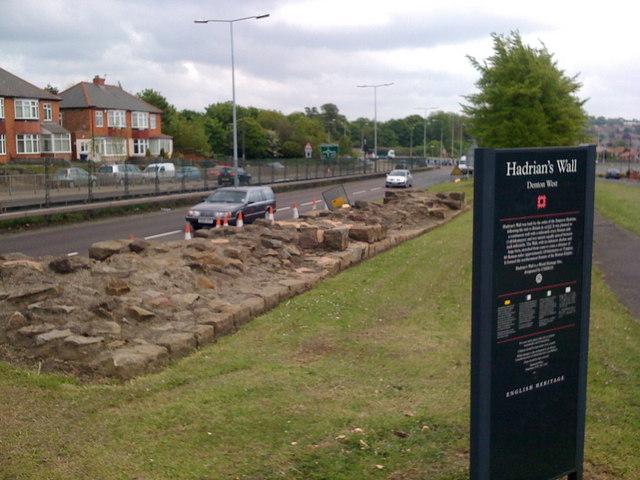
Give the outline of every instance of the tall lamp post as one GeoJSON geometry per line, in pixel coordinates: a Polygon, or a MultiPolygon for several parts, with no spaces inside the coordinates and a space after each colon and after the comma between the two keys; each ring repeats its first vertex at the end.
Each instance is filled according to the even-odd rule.
{"type": "Polygon", "coordinates": [[[250,16],[228,20],[216,19],[194,20],[194,23],[204,24],[209,23],[228,23],[230,30],[231,63],[232,79],[232,106],[233,128],[233,155],[234,179],[234,186],[238,186],[239,182],[238,175],[238,153],[237,122],[236,107],[235,84],[234,48],[233,35],[233,24],[240,21],[252,19],[260,19],[269,17],[269,14],[261,14],[263,15],[250,16]]]}
{"type": "MultiPolygon", "coordinates": [[[[377,159],[377,87],[391,86],[395,83],[391,82],[389,83],[380,84],[372,85],[357,85],[357,87],[362,88],[373,88],[374,92],[374,154],[377,159]]],[[[377,166],[377,161],[376,164],[377,166]]]]}
{"type": "Polygon", "coordinates": [[[416,107],[413,109],[422,110],[424,111],[424,119],[423,140],[423,157],[426,162],[426,141],[427,119],[427,111],[431,110],[435,110],[439,108],[440,107],[416,107]]]}

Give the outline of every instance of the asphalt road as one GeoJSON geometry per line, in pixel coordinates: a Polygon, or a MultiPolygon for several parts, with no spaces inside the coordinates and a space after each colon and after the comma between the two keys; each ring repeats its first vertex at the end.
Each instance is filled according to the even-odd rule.
{"type": "MultiPolygon", "coordinates": [[[[87,256],[90,245],[96,242],[113,239],[124,239],[132,237],[149,239],[174,240],[184,238],[185,216],[187,208],[175,210],[165,210],[133,216],[121,217],[23,232],[14,234],[0,235],[0,253],[19,252],[32,257],[51,255],[80,255],[87,256]]],[[[311,210],[315,199],[318,208],[323,208],[322,193],[329,187],[322,187],[276,194],[277,210],[275,219],[292,218],[294,201],[300,213],[311,210]]],[[[384,177],[344,184],[349,200],[372,200],[384,197],[384,177]]],[[[450,180],[450,166],[414,174],[414,188],[424,187],[450,180]]]]}

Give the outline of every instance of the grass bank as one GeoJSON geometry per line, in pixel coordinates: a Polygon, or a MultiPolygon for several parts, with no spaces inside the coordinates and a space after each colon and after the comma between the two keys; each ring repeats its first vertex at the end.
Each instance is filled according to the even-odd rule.
{"type": "Polygon", "coordinates": [[[619,225],[640,236],[640,193],[640,185],[631,185],[615,182],[596,181],[596,208],[602,215],[619,225]]]}
{"type": "MultiPolygon", "coordinates": [[[[158,373],[121,385],[82,385],[59,376],[37,375],[0,362],[0,479],[218,480],[329,479],[461,480],[468,479],[471,215],[467,213],[445,226],[338,275],[253,321],[237,334],[201,350],[158,373]]],[[[640,423],[638,389],[640,327],[617,302],[596,271],[593,284],[591,345],[586,449],[587,479],[637,479],[640,423]]],[[[470,190],[470,184],[456,184],[455,189],[470,190]]]]}

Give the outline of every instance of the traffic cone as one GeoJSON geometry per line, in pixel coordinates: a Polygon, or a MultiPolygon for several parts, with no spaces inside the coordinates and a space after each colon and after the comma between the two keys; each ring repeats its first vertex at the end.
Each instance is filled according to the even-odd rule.
{"type": "Polygon", "coordinates": [[[221,226],[221,221],[219,215],[216,219],[215,229],[216,228],[220,228],[221,226]]]}
{"type": "Polygon", "coordinates": [[[270,206],[267,212],[267,220],[268,220],[272,222],[274,221],[274,216],[273,207],[270,206]]]}
{"type": "Polygon", "coordinates": [[[190,222],[186,222],[185,229],[185,234],[184,239],[186,240],[190,240],[192,239],[192,235],[191,226],[190,222]]]}
{"type": "Polygon", "coordinates": [[[317,204],[315,199],[313,200],[312,201],[312,209],[315,210],[316,210],[317,204]]]}
{"type": "Polygon", "coordinates": [[[228,215],[225,215],[223,221],[223,225],[224,227],[228,227],[229,226],[228,219],[228,215]]]}
{"type": "Polygon", "coordinates": [[[239,212],[237,216],[236,225],[236,227],[243,227],[243,216],[242,212],[239,212]]]}
{"type": "Polygon", "coordinates": [[[297,203],[295,202],[294,201],[293,208],[293,219],[298,219],[299,217],[299,212],[297,207],[297,203]]]}

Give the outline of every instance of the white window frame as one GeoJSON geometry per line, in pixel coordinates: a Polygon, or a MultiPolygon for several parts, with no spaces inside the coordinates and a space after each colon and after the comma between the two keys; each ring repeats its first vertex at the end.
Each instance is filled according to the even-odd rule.
{"type": "Polygon", "coordinates": [[[147,139],[133,139],[133,150],[132,155],[135,156],[144,156],[149,148],[149,140],[147,139]]]}
{"type": "Polygon", "coordinates": [[[4,103],[5,105],[4,99],[3,97],[0,97],[0,118],[3,119],[5,118],[5,112],[4,103]]]}
{"type": "Polygon", "coordinates": [[[6,155],[6,138],[4,134],[0,134],[0,155],[6,155]]]}
{"type": "Polygon", "coordinates": [[[43,120],[46,121],[52,122],[53,120],[53,111],[52,104],[50,103],[43,103],[43,120]]]}
{"type": "Polygon", "coordinates": [[[149,114],[146,112],[132,112],[132,129],[149,129],[149,114]]]}
{"type": "Polygon", "coordinates": [[[39,120],[39,104],[38,100],[30,99],[15,99],[15,120],[39,120]]]}
{"type": "Polygon", "coordinates": [[[149,125],[150,129],[156,129],[157,127],[157,115],[153,114],[149,114],[149,125]]]}
{"type": "Polygon", "coordinates": [[[96,110],[95,113],[95,119],[96,127],[104,127],[104,116],[103,111],[99,110],[96,110]]]}
{"type": "Polygon", "coordinates": [[[165,155],[172,155],[172,139],[166,138],[156,138],[150,140],[150,147],[149,147],[151,154],[155,156],[159,156],[162,150],[164,150],[165,155]]]}
{"type": "Polygon", "coordinates": [[[23,155],[36,154],[40,154],[40,136],[36,134],[20,134],[16,136],[16,146],[17,154],[23,155]]]}
{"type": "Polygon", "coordinates": [[[70,134],[48,134],[46,135],[42,135],[41,138],[42,143],[41,150],[44,153],[71,153],[71,141],[70,134]]]}
{"type": "Polygon", "coordinates": [[[126,128],[126,112],[123,110],[108,110],[107,115],[107,124],[109,128],[126,128]]]}
{"type": "Polygon", "coordinates": [[[127,152],[126,145],[126,139],[118,137],[104,137],[95,139],[95,145],[97,152],[101,155],[106,157],[125,156],[127,152]]]}

